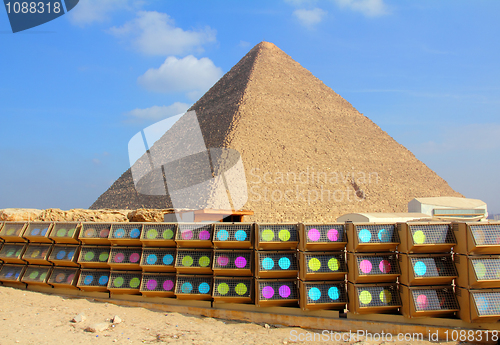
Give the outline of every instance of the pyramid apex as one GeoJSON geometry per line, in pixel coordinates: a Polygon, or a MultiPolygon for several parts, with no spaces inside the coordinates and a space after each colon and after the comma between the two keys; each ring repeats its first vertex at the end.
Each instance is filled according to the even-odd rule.
{"type": "Polygon", "coordinates": [[[264,48],[269,49],[279,49],[276,45],[270,42],[264,41],[261,42],[254,47],[262,49],[264,48]]]}

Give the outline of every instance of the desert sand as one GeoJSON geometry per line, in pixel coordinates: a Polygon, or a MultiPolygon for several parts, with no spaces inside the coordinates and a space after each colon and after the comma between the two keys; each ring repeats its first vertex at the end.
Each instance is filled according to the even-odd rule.
{"type": "MultiPolygon", "coordinates": [[[[17,344],[72,344],[234,344],[330,344],[338,342],[314,341],[303,342],[295,340],[299,333],[319,333],[319,330],[306,330],[295,327],[290,327],[225,320],[149,310],[144,308],[119,306],[109,303],[98,302],[90,299],[67,297],[23,290],[0,286],[0,345],[17,344]],[[103,323],[107,329],[93,333],[85,329],[90,326],[103,323]],[[71,322],[78,314],[84,315],[84,320],[80,322],[71,322]],[[116,325],[111,322],[116,314],[122,320],[116,325]]],[[[340,342],[344,344],[393,344],[391,343],[408,344],[408,342],[397,342],[365,341],[361,338],[360,341],[340,342]]],[[[419,345],[433,344],[427,341],[411,342],[419,345]]],[[[457,344],[451,342],[442,344],[457,344]]]]}

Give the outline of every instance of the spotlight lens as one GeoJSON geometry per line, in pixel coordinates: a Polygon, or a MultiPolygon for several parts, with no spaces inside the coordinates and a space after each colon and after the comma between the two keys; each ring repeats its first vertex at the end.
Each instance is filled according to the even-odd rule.
{"type": "Polygon", "coordinates": [[[370,303],[372,299],[372,296],[370,292],[365,290],[366,291],[362,291],[359,295],[359,299],[362,304],[366,305],[370,303]]]}
{"type": "Polygon", "coordinates": [[[265,286],[262,290],[262,294],[264,298],[269,299],[273,297],[274,295],[274,289],[270,286],[265,286]]]}
{"type": "Polygon", "coordinates": [[[330,299],[335,300],[339,299],[340,295],[339,293],[339,289],[337,287],[333,286],[331,287],[330,287],[328,291],[328,295],[330,299]]]}
{"type": "Polygon", "coordinates": [[[125,235],[125,230],[122,228],[117,229],[114,233],[114,237],[117,238],[123,238],[125,235]]]}
{"type": "Polygon", "coordinates": [[[338,271],[340,266],[339,263],[338,259],[334,258],[330,258],[328,262],[328,266],[331,271],[338,271]]]}
{"type": "Polygon", "coordinates": [[[151,279],[147,281],[146,288],[149,290],[155,290],[157,286],[157,281],[155,279],[151,279]]]}
{"type": "Polygon", "coordinates": [[[382,273],[387,274],[391,271],[391,265],[389,261],[384,259],[383,261],[382,259],[379,265],[379,269],[382,273]]]}
{"type": "Polygon", "coordinates": [[[109,253],[107,252],[103,252],[101,253],[100,253],[99,257],[99,261],[103,262],[108,260],[109,256],[109,253]]]}
{"type": "Polygon", "coordinates": [[[146,259],[147,264],[152,265],[154,265],[157,261],[158,259],[156,255],[154,254],[149,254],[146,259]]]}
{"type": "Polygon", "coordinates": [[[163,233],[162,237],[164,238],[162,239],[168,240],[172,239],[174,235],[173,230],[169,229],[166,229],[163,233]]]}
{"type": "Polygon", "coordinates": [[[199,264],[201,267],[205,267],[209,266],[210,262],[210,258],[207,256],[203,256],[199,258],[199,264]]]}
{"type": "Polygon", "coordinates": [[[124,254],[122,253],[117,253],[114,258],[114,261],[117,263],[122,263],[125,258],[124,254]]]}
{"type": "Polygon", "coordinates": [[[169,291],[173,289],[174,284],[172,280],[166,280],[163,284],[163,288],[165,291],[169,291]]]}
{"type": "Polygon", "coordinates": [[[85,261],[92,261],[92,259],[93,259],[95,255],[94,252],[88,251],[90,252],[85,253],[84,258],[85,261]]]}
{"type": "Polygon", "coordinates": [[[264,229],[261,235],[261,239],[264,241],[268,242],[273,240],[274,238],[274,233],[273,231],[269,229],[264,229]]]}
{"type": "Polygon", "coordinates": [[[218,285],[217,291],[222,295],[226,295],[229,291],[229,287],[227,283],[222,283],[218,285]]]}
{"type": "Polygon", "coordinates": [[[418,296],[417,297],[416,301],[417,305],[417,308],[422,309],[426,309],[428,306],[428,299],[426,295],[422,294],[418,296]]]}
{"type": "Polygon", "coordinates": [[[238,230],[237,232],[236,230],[235,237],[237,241],[245,241],[247,237],[247,235],[245,231],[243,230],[238,230]]]}
{"type": "Polygon", "coordinates": [[[358,237],[361,242],[365,243],[370,242],[371,238],[371,233],[370,231],[366,229],[363,229],[359,231],[358,237]]]}
{"type": "Polygon", "coordinates": [[[229,262],[229,257],[224,255],[220,255],[217,259],[217,261],[218,265],[222,267],[226,266],[229,262]]]}
{"type": "Polygon", "coordinates": [[[269,270],[273,269],[274,265],[274,260],[268,257],[266,258],[264,258],[262,262],[262,265],[265,270],[269,270]]]}
{"type": "Polygon", "coordinates": [[[321,267],[321,263],[319,259],[315,258],[311,258],[308,263],[308,266],[310,270],[314,271],[318,271],[321,267]]]}
{"type": "Polygon", "coordinates": [[[174,256],[170,254],[166,254],[163,258],[163,260],[162,260],[165,265],[170,265],[172,264],[174,259],[173,257],[174,256]]]}
{"type": "Polygon", "coordinates": [[[365,259],[360,262],[360,267],[359,265],[361,272],[362,272],[366,274],[370,273],[372,269],[372,263],[368,260],[365,259]]]}
{"type": "Polygon", "coordinates": [[[157,230],[155,229],[149,229],[146,233],[146,238],[149,239],[153,239],[157,238],[158,234],[157,230]]]}
{"type": "Polygon", "coordinates": [[[104,275],[105,276],[101,276],[99,279],[99,284],[102,285],[107,285],[109,278],[108,276],[104,275]]]}
{"type": "MultiPolygon", "coordinates": [[[[58,238],[59,237],[64,237],[66,234],[66,229],[62,228],[58,230],[56,234],[58,238]]],[[[86,231],[92,230],[93,229],[90,229],[86,231]]]]}
{"type": "Polygon", "coordinates": [[[182,260],[182,265],[186,267],[190,267],[193,263],[193,258],[190,256],[185,256],[182,260]]]}
{"type": "Polygon", "coordinates": [[[421,261],[417,261],[414,266],[414,271],[416,275],[422,276],[426,274],[426,265],[425,263],[421,261]]]}
{"type": "Polygon", "coordinates": [[[313,228],[308,231],[308,236],[309,240],[315,242],[319,240],[321,236],[321,235],[318,229],[313,228]]]}
{"type": "Polygon", "coordinates": [[[317,287],[313,287],[309,290],[308,294],[309,298],[314,301],[316,301],[321,298],[321,292],[317,287]]]}
{"type": "Polygon", "coordinates": [[[289,240],[291,236],[290,233],[290,231],[286,229],[282,229],[281,231],[280,229],[278,236],[281,241],[285,242],[289,240]]]}
{"type": "Polygon", "coordinates": [[[198,290],[201,294],[205,294],[209,293],[210,289],[210,285],[208,283],[204,282],[203,282],[198,286],[198,290]]]}
{"type": "Polygon", "coordinates": [[[281,285],[279,289],[279,295],[283,298],[288,298],[290,296],[291,292],[290,287],[286,285],[281,285]]]}
{"type": "Polygon", "coordinates": [[[184,240],[188,240],[192,239],[193,235],[193,232],[190,230],[186,230],[182,232],[181,233],[181,238],[184,240]]]}
{"type": "Polygon", "coordinates": [[[138,253],[132,253],[129,258],[129,259],[131,263],[135,263],[139,262],[140,258],[140,254],[138,253]]]}
{"type": "Polygon", "coordinates": [[[209,240],[210,238],[210,232],[206,230],[202,230],[199,234],[199,239],[202,240],[209,240]]]}
{"type": "Polygon", "coordinates": [[[390,233],[387,229],[381,229],[378,233],[378,237],[381,242],[389,242],[391,238],[390,233]]]}
{"type": "Polygon", "coordinates": [[[238,283],[235,288],[235,292],[239,295],[241,296],[245,294],[248,290],[247,286],[243,283],[238,283]]]}
{"type": "Polygon", "coordinates": [[[129,285],[131,288],[135,288],[139,287],[140,283],[140,279],[136,277],[135,277],[130,280],[129,285]]]}
{"type": "Polygon", "coordinates": [[[392,299],[392,295],[390,291],[385,289],[380,292],[379,297],[381,302],[386,304],[390,304],[392,299]]]}
{"type": "Polygon", "coordinates": [[[425,243],[426,237],[423,231],[419,230],[413,234],[413,240],[415,244],[421,244],[425,243]]]}
{"type": "Polygon", "coordinates": [[[93,281],[94,277],[91,275],[89,275],[85,277],[84,280],[84,284],[86,285],[90,285],[93,281]]]}
{"type": "Polygon", "coordinates": [[[223,229],[222,229],[217,232],[217,237],[219,241],[226,241],[228,239],[229,235],[228,231],[223,229]]]}
{"type": "Polygon", "coordinates": [[[132,229],[130,233],[130,237],[134,239],[139,238],[140,234],[140,230],[137,228],[133,228],[135,229],[132,229]]]}
{"type": "Polygon", "coordinates": [[[182,284],[181,289],[182,293],[191,293],[191,292],[193,288],[192,284],[188,282],[186,282],[182,284]]]}
{"type": "Polygon", "coordinates": [[[279,265],[281,269],[286,270],[290,268],[291,264],[290,260],[286,257],[283,257],[279,259],[278,264],[279,265]]]}
{"type": "Polygon", "coordinates": [[[337,229],[331,229],[327,232],[327,236],[329,240],[333,242],[337,242],[339,239],[339,233],[337,229]]]}
{"type": "Polygon", "coordinates": [[[244,268],[246,266],[247,262],[247,260],[243,257],[241,256],[236,258],[235,263],[236,267],[240,268],[244,268]]]}

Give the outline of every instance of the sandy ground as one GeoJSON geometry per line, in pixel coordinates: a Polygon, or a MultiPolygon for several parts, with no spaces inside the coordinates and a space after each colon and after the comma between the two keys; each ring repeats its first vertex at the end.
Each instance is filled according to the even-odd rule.
{"type": "MultiPolygon", "coordinates": [[[[148,310],[143,308],[127,307],[78,298],[69,298],[0,286],[0,345],[15,344],[130,344],[266,344],[330,344],[334,343],[349,344],[390,344],[394,343],[405,344],[436,344],[424,341],[414,342],[396,342],[366,341],[360,338],[345,342],[317,341],[298,342],[299,333],[305,338],[308,332],[310,337],[322,331],[306,330],[298,328],[224,320],[148,310]],[[97,323],[105,323],[109,326],[106,330],[95,333],[84,330],[88,327],[97,323]],[[70,321],[78,314],[86,315],[84,322],[74,323],[70,321]],[[114,325],[110,321],[116,314],[122,319],[121,323],[114,325]]],[[[450,342],[445,344],[456,344],[450,342]]]]}

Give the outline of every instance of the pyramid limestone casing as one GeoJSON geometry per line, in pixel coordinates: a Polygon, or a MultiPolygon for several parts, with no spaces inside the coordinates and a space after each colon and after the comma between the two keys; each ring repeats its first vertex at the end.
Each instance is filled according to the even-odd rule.
{"type": "MultiPolygon", "coordinates": [[[[407,212],[407,202],[416,197],[443,196],[460,196],[446,182],[370,120],[358,112],[354,107],[272,43],[262,42],[256,46],[205,94],[191,109],[196,111],[206,146],[233,148],[241,153],[248,185],[248,200],[244,207],[256,213],[247,220],[273,222],[331,222],[343,214],[353,212],[407,212]]],[[[165,208],[170,206],[168,197],[143,195],[136,193],[129,168],[90,208],[165,208]]],[[[182,133],[190,129],[182,127],[182,118],[150,149],[167,155],[175,144],[172,140],[177,132],[182,133]]],[[[211,207],[210,199],[202,207],[211,207]]]]}

